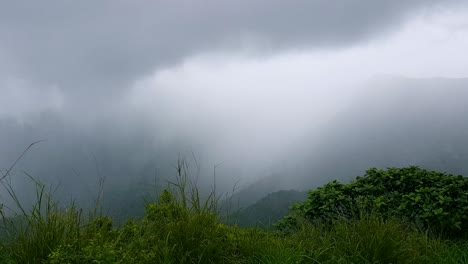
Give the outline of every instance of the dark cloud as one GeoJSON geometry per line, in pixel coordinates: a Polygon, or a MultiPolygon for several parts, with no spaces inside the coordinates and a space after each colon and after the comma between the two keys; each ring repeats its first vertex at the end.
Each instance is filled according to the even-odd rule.
{"type": "MultiPolygon", "coordinates": [[[[407,72],[414,68],[425,69],[436,62],[444,72],[464,72],[463,56],[452,60],[460,48],[426,46],[419,55],[397,48],[386,57],[375,56],[390,50],[386,48],[345,52],[334,57],[323,53],[287,55],[258,63],[248,60],[236,62],[238,51],[256,55],[275,55],[285,51],[308,49],[333,51],[359,45],[399,30],[403,24],[426,9],[443,8],[463,2],[459,0],[414,0],[410,1],[370,0],[353,1],[349,0],[256,0],[223,1],[213,0],[187,1],[77,1],[73,0],[39,1],[0,1],[0,169],[12,163],[25,146],[39,139],[49,140],[32,150],[18,166],[18,171],[24,169],[50,183],[63,179],[64,194],[95,193],[97,171],[109,177],[109,183],[127,186],[128,182],[152,179],[156,173],[171,176],[179,153],[194,151],[202,157],[204,181],[211,184],[213,165],[224,161],[217,172],[226,179],[222,185],[229,190],[237,179],[253,179],[276,171],[284,184],[291,186],[316,171],[310,181],[326,180],[348,170],[358,173],[372,162],[410,160],[412,153],[392,160],[399,152],[389,152],[390,158],[382,156],[375,160],[381,149],[369,148],[360,156],[354,154],[369,135],[385,134],[385,129],[363,135],[355,124],[367,111],[354,110],[343,120],[330,120],[344,108],[361,88],[349,83],[377,70],[390,71],[396,68],[409,75],[419,71],[407,72]],[[216,55],[220,55],[222,63],[210,62],[216,55]],[[446,60],[428,59],[434,53],[446,60]],[[331,170],[341,160],[340,171],[331,170]],[[229,54],[202,54],[225,51],[229,54]],[[289,176],[298,178],[295,183],[289,176]]],[[[425,34],[421,32],[415,45],[411,39],[400,45],[424,46],[425,34]]],[[[454,47],[465,47],[453,37],[454,47]]],[[[371,112],[380,113],[377,105],[371,112]]],[[[385,95],[374,102],[385,101],[385,95]]],[[[372,129],[371,121],[364,126],[372,129]]]]}
{"type": "Polygon", "coordinates": [[[444,5],[460,1],[423,0],[405,1],[370,0],[354,1],[330,1],[326,0],[302,1],[259,0],[255,1],[225,1],[206,0],[202,1],[32,1],[3,1],[0,5],[0,53],[2,60],[0,69],[19,78],[27,79],[39,86],[57,85],[77,100],[89,100],[89,93],[95,98],[109,96],[108,89],[116,93],[123,87],[127,87],[136,79],[157,69],[177,62],[191,55],[223,48],[243,48],[253,46],[266,50],[288,49],[306,47],[333,47],[349,45],[388,31],[405,21],[407,15],[422,8],[444,5]]]}

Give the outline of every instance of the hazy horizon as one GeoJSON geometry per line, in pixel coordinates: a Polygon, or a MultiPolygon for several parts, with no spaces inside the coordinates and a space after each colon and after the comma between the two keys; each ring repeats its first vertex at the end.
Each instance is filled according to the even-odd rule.
{"type": "Polygon", "coordinates": [[[412,163],[460,173],[468,172],[467,168],[456,167],[465,157],[463,136],[468,134],[468,121],[463,120],[463,99],[468,100],[468,78],[468,3],[462,0],[370,1],[298,1],[294,2],[257,0],[229,2],[208,0],[194,2],[58,1],[27,2],[0,2],[0,168],[8,168],[30,143],[44,139],[48,141],[35,145],[15,167],[14,174],[19,175],[24,170],[52,184],[60,183],[66,196],[94,196],[98,175],[105,175],[110,189],[144,185],[155,178],[171,177],[175,172],[173,166],[179,157],[195,155],[200,165],[200,182],[208,189],[212,183],[214,165],[222,191],[230,190],[236,182],[242,187],[274,175],[279,179],[275,189],[298,187],[310,188],[333,178],[348,180],[370,166],[402,166],[412,163]],[[452,157],[444,163],[435,159],[443,155],[452,157]]]}

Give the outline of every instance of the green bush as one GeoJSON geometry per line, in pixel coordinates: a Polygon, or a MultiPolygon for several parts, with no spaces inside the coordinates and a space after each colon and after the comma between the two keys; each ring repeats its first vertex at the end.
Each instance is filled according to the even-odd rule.
{"type": "Polygon", "coordinates": [[[123,227],[119,229],[114,229],[108,219],[97,219],[82,233],[91,235],[88,237],[84,236],[74,244],[64,245],[50,255],[50,263],[193,263],[221,263],[229,259],[235,259],[238,252],[238,242],[242,234],[239,228],[224,226],[218,222],[216,214],[205,212],[196,213],[178,203],[168,191],[163,191],[159,202],[147,205],[146,215],[141,222],[130,221],[123,227]]]}
{"type": "Polygon", "coordinates": [[[354,181],[348,184],[342,184],[336,181],[331,182],[320,188],[309,192],[309,197],[306,202],[297,204],[292,208],[294,213],[288,216],[279,223],[278,227],[284,229],[293,228],[301,221],[307,221],[325,223],[341,218],[359,218],[362,214],[367,215],[371,212],[377,212],[385,218],[396,217],[409,222],[419,227],[452,236],[466,235],[468,231],[468,179],[462,176],[455,176],[438,172],[424,170],[417,167],[400,168],[392,168],[385,170],[369,169],[364,177],[359,177],[354,181]]]}

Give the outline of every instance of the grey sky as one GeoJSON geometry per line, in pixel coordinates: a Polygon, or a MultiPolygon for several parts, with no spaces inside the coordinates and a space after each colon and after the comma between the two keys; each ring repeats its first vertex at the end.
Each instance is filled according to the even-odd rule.
{"type": "Polygon", "coordinates": [[[342,0],[286,1],[275,0],[241,1],[205,1],[1,1],[0,6],[0,61],[1,76],[13,76],[30,83],[36,88],[55,86],[73,95],[85,96],[88,100],[91,93],[93,97],[110,96],[109,92],[118,93],[138,79],[156,70],[170,66],[196,54],[218,50],[253,49],[261,53],[274,53],[282,50],[302,48],[333,48],[350,46],[396,30],[412,15],[427,9],[449,7],[461,1],[420,0],[408,1],[367,0],[353,1],[342,0]]]}
{"type": "MultiPolygon", "coordinates": [[[[63,143],[73,138],[65,151],[56,151],[56,158],[73,151],[74,147],[89,144],[91,149],[100,143],[124,145],[119,149],[129,149],[137,139],[146,148],[158,148],[174,152],[187,146],[204,154],[207,165],[227,160],[222,168],[244,169],[248,175],[260,174],[276,163],[284,154],[307,150],[302,139],[320,140],[320,131],[359,97],[366,96],[362,88],[368,79],[378,74],[426,78],[435,76],[458,78],[467,76],[468,62],[468,4],[462,0],[335,0],[257,0],[223,1],[211,0],[189,1],[76,1],[72,0],[42,1],[0,1],[0,119],[12,117],[23,121],[36,118],[32,123],[41,126],[43,111],[52,110],[54,118],[64,119],[63,130],[46,127],[26,133],[18,142],[24,144],[37,140],[37,136],[48,138],[51,146],[56,136],[63,143]]],[[[19,148],[17,141],[4,139],[5,144],[11,142],[10,150],[19,148]]],[[[153,158],[135,154],[138,159],[153,158]]],[[[12,127],[8,135],[16,135],[12,127]]],[[[132,149],[131,153],[140,153],[139,149],[132,149]]],[[[128,159],[122,155],[119,161],[128,159]]]]}

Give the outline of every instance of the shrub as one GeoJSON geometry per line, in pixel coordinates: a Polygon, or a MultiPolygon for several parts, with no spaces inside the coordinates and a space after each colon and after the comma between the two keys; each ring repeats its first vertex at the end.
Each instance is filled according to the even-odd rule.
{"type": "Polygon", "coordinates": [[[94,221],[82,234],[89,234],[89,238],[85,235],[73,244],[64,245],[50,255],[49,263],[187,263],[221,263],[229,259],[235,259],[238,253],[238,242],[242,234],[238,228],[226,226],[218,222],[216,214],[205,211],[196,212],[176,201],[169,191],[164,191],[161,195],[159,202],[147,205],[146,215],[141,222],[130,221],[123,227],[119,229],[113,229],[110,220],[101,218],[94,221]]]}
{"type": "Polygon", "coordinates": [[[327,223],[340,218],[359,218],[372,212],[376,212],[385,218],[398,217],[419,227],[452,236],[466,235],[468,231],[468,179],[462,176],[455,176],[438,172],[424,170],[414,166],[408,168],[380,170],[374,168],[367,170],[365,177],[359,177],[354,181],[348,184],[342,184],[335,180],[316,190],[310,191],[307,201],[297,204],[292,208],[294,213],[286,217],[277,226],[282,229],[294,228],[301,221],[327,223]]]}

